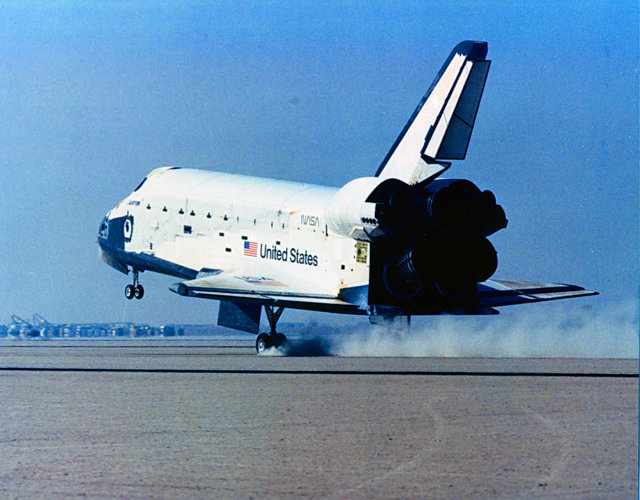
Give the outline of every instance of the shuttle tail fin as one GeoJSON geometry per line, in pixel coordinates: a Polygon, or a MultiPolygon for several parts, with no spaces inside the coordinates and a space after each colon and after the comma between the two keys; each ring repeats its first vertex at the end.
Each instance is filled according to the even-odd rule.
{"type": "Polygon", "coordinates": [[[383,178],[396,178],[413,185],[435,177],[441,173],[450,165],[445,160],[465,159],[467,149],[490,65],[490,61],[486,60],[487,42],[464,41],[458,44],[453,50],[378,169],[376,176],[383,178]]]}

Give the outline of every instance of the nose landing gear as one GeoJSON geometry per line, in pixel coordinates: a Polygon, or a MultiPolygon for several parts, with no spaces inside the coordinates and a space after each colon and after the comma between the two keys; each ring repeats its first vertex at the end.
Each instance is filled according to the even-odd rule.
{"type": "Polygon", "coordinates": [[[285,335],[276,331],[276,325],[285,307],[279,307],[275,312],[273,306],[265,305],[265,312],[266,312],[270,327],[270,333],[262,333],[258,335],[256,342],[256,350],[259,354],[272,347],[279,349],[282,349],[286,347],[287,339],[285,335]]]}
{"type": "Polygon", "coordinates": [[[133,284],[128,284],[125,288],[125,297],[130,300],[134,298],[138,299],[142,299],[144,295],[144,289],[142,285],[138,282],[138,278],[139,272],[135,268],[133,271],[133,284]]]}

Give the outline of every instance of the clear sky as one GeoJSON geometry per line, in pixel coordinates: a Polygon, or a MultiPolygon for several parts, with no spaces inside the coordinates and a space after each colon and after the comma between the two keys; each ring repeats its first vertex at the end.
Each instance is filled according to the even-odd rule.
{"type": "Polygon", "coordinates": [[[136,2],[14,1],[0,5],[0,323],[8,323],[13,313],[28,317],[37,311],[53,322],[118,321],[215,323],[217,303],[180,297],[167,290],[176,279],[144,273],[145,300],[126,302],[122,289],[130,279],[98,261],[96,235],[101,217],[157,166],[175,165],[339,186],[356,177],[372,175],[453,46],[463,39],[488,40],[492,65],[466,161],[455,163],[447,175],[470,179],[484,189],[492,189],[508,214],[509,227],[491,238],[499,253],[497,277],[574,283],[602,292],[600,297],[575,300],[575,307],[603,308],[638,300],[638,9],[637,1],[553,2],[298,2],[136,2]]]}

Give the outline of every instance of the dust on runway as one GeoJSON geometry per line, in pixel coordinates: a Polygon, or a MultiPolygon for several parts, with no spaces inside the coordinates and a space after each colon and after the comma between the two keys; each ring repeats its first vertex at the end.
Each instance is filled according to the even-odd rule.
{"type": "Polygon", "coordinates": [[[632,497],[638,492],[638,360],[507,360],[415,358],[255,357],[250,342],[102,342],[0,343],[0,447],[0,491],[4,497],[85,496],[115,498],[155,497],[162,498],[229,497],[288,498],[304,496],[346,498],[396,497],[503,498],[526,497],[632,497]]]}

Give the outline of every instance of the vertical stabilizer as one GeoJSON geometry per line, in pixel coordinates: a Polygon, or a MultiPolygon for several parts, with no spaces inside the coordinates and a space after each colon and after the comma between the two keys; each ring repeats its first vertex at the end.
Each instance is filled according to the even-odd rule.
{"type": "Polygon", "coordinates": [[[463,41],[455,47],[440,70],[434,81],[422,99],[377,171],[376,176],[383,178],[396,178],[408,183],[413,184],[435,177],[444,171],[449,165],[445,160],[465,159],[467,149],[490,65],[490,61],[486,60],[487,42],[463,41]]]}

